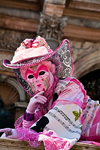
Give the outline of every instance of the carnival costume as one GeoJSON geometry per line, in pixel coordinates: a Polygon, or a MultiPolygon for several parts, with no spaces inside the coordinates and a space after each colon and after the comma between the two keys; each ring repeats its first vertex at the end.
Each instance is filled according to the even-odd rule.
{"type": "Polygon", "coordinates": [[[98,114],[100,109],[99,105],[99,101],[93,101],[86,93],[82,84],[76,78],[72,77],[73,71],[73,65],[71,51],[68,39],[63,40],[60,45],[55,51],[51,50],[44,38],[38,36],[35,40],[31,39],[27,39],[22,42],[15,52],[15,54],[11,62],[8,60],[3,61],[4,66],[8,67],[13,69],[16,75],[17,79],[27,93],[32,97],[29,103],[23,116],[20,117],[15,123],[15,129],[2,129],[2,131],[7,131],[0,138],[13,138],[22,140],[29,141],[30,145],[34,147],[38,146],[43,140],[46,150],[68,150],[78,141],[85,142],[93,144],[100,146],[99,141],[100,143],[100,118],[98,114]]]}

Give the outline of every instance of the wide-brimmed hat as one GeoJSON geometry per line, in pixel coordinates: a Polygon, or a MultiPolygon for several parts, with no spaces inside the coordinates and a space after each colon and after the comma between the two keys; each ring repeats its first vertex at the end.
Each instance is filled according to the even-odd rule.
{"type": "Polygon", "coordinates": [[[21,77],[20,68],[28,66],[32,66],[37,64],[41,62],[42,61],[46,60],[51,61],[54,65],[55,63],[55,75],[59,77],[64,79],[65,78],[69,76],[72,76],[73,72],[73,64],[71,51],[69,43],[70,42],[66,39],[64,39],[59,46],[59,47],[54,50],[53,52],[52,48],[51,50],[44,38],[43,38],[39,36],[35,39],[37,40],[29,39],[27,39],[22,42],[20,46],[20,47],[16,48],[18,49],[16,50],[13,58],[12,61],[10,61],[6,59],[3,61],[3,65],[8,68],[12,68],[14,71],[18,80],[21,84],[25,90],[27,92],[32,96],[34,95],[31,89],[26,81],[21,77]]]}

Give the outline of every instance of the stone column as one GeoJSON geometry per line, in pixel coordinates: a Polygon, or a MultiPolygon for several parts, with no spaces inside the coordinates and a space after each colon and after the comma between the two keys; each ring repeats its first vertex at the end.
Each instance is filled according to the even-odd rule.
{"type": "Polygon", "coordinates": [[[65,0],[45,0],[45,1],[44,5],[43,10],[40,16],[40,23],[38,28],[37,35],[39,35],[45,38],[52,49],[54,49],[58,46],[62,39],[64,33],[63,32],[64,27],[67,25],[67,17],[63,17],[62,14],[63,16],[63,11],[65,7],[65,0]]]}

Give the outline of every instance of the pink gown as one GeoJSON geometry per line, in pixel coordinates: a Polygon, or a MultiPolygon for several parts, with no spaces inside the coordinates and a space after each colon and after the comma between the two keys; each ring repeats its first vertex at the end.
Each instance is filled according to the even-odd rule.
{"type": "Polygon", "coordinates": [[[59,81],[55,89],[55,93],[57,93],[58,97],[53,103],[50,110],[47,113],[45,108],[39,109],[35,112],[34,116],[34,120],[29,122],[28,124],[26,120],[26,126],[23,127],[23,116],[17,120],[15,124],[15,128],[19,131],[23,132],[23,136],[19,139],[29,141],[30,145],[35,147],[39,145],[42,140],[44,142],[45,150],[51,150],[51,146],[53,150],[69,150],[75,143],[79,141],[94,144],[100,146],[100,115],[98,115],[100,110],[99,103],[99,101],[93,101],[86,93],[83,86],[76,78],[72,77],[67,77],[67,78],[63,80],[59,80],[59,81]],[[48,123],[44,126],[43,131],[38,133],[31,129],[37,126],[42,117],[48,118],[48,123]]]}

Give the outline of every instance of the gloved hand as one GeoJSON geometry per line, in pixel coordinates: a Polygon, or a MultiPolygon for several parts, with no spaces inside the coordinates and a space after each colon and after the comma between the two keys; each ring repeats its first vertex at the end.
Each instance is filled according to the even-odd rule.
{"type": "Polygon", "coordinates": [[[38,93],[33,97],[31,98],[26,110],[27,113],[33,114],[36,109],[38,105],[39,104],[43,104],[47,102],[47,98],[42,95],[44,92],[45,91],[42,91],[38,93]]]}
{"type": "Polygon", "coordinates": [[[13,139],[17,139],[21,137],[21,133],[19,132],[15,129],[8,129],[10,130],[6,129],[0,129],[3,131],[0,131],[0,132],[4,132],[1,136],[1,138],[8,138],[13,139]]]}

